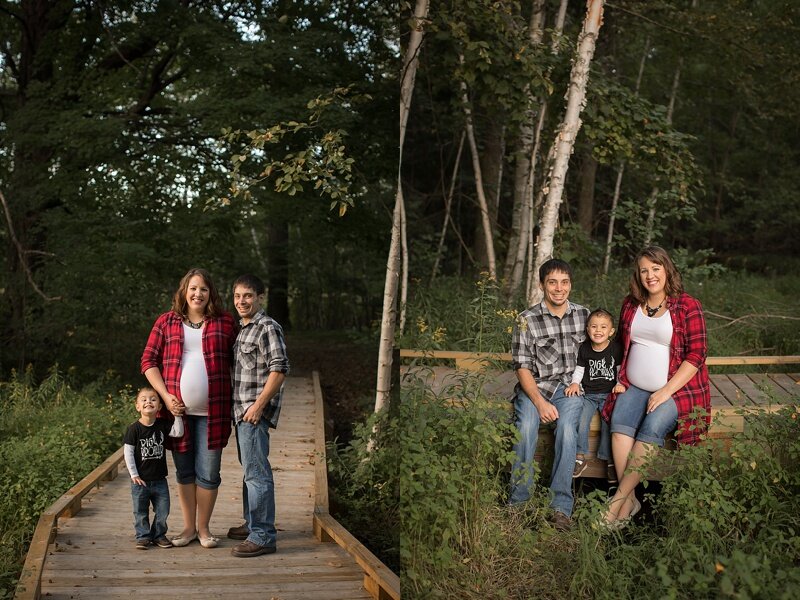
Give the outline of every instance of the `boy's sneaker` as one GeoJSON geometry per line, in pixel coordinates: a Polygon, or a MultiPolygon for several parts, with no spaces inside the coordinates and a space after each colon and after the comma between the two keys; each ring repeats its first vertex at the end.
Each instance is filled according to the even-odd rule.
{"type": "Polygon", "coordinates": [[[618,481],[615,466],[613,462],[607,462],[607,480],[609,485],[617,485],[618,481]]]}
{"type": "Polygon", "coordinates": [[[169,548],[173,547],[173,543],[165,536],[162,536],[153,541],[154,544],[161,548],[169,548]]]}
{"type": "Polygon", "coordinates": [[[139,550],[147,550],[150,544],[150,540],[148,539],[142,538],[144,539],[138,539],[137,538],[135,547],[139,550]]]}
{"type": "Polygon", "coordinates": [[[572,477],[575,478],[581,477],[582,475],[588,467],[588,461],[583,457],[578,457],[575,461],[574,471],[572,477]]]}

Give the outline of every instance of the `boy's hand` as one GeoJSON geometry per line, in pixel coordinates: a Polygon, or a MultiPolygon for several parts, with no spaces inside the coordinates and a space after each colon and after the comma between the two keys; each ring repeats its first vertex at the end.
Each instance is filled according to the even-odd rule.
{"type": "Polygon", "coordinates": [[[146,486],[146,484],[144,480],[137,476],[138,477],[132,477],[131,479],[133,483],[138,485],[145,486],[146,486]]]}
{"type": "Polygon", "coordinates": [[[579,384],[575,383],[572,384],[566,388],[565,393],[566,396],[575,396],[580,394],[580,388],[579,384]]]}
{"type": "Polygon", "coordinates": [[[165,397],[165,404],[168,410],[175,416],[182,416],[185,412],[185,405],[174,394],[170,394],[165,397]]]}
{"type": "Polygon", "coordinates": [[[626,387],[621,384],[617,383],[614,387],[612,391],[616,394],[620,394],[625,392],[626,391],[626,387]]]}

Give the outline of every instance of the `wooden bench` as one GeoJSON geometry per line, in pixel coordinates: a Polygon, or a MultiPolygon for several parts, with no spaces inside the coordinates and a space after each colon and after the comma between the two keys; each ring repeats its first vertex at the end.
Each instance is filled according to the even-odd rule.
{"type": "MultiPolygon", "coordinates": [[[[710,374],[712,424],[708,436],[712,439],[728,439],[734,434],[744,430],[746,415],[750,412],[776,412],[785,405],[800,403],[800,373],[749,373],[745,374],[710,374]]],[[[508,364],[512,361],[511,353],[486,353],[455,351],[429,351],[400,349],[400,359],[422,359],[435,362],[447,360],[455,362],[455,366],[426,366],[417,372],[426,379],[426,383],[436,394],[459,382],[459,371],[488,371],[490,375],[484,387],[485,392],[508,400],[512,399],[517,377],[508,364]]],[[[706,363],[709,367],[745,365],[800,365],[800,356],[729,356],[725,357],[708,357],[706,363]]],[[[599,445],[600,417],[596,414],[591,424],[589,440],[589,466],[585,472],[586,477],[606,478],[605,463],[594,456],[599,445]]],[[[537,462],[545,459],[553,443],[552,427],[542,427],[536,454],[537,462]]],[[[400,367],[401,377],[407,377],[413,365],[400,367]]],[[[511,401],[505,404],[511,410],[511,401]]]]}

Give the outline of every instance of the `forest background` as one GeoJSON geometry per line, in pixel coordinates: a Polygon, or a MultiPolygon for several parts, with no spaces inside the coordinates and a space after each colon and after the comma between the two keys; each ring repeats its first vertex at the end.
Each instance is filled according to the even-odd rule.
{"type": "MultiPolygon", "coordinates": [[[[0,5],[0,190],[3,201],[0,366],[8,405],[22,406],[33,396],[20,392],[19,381],[38,389],[43,412],[60,379],[44,378],[58,369],[105,404],[107,392],[139,380],[138,357],[154,317],[167,308],[179,277],[193,265],[208,268],[224,293],[231,279],[245,270],[265,274],[269,288],[268,311],[297,339],[324,331],[330,340],[354,340],[360,350],[376,347],[398,171],[397,114],[400,63],[412,27],[424,33],[402,165],[408,285],[399,297],[401,346],[507,350],[508,314],[527,305],[526,275],[542,212],[523,226],[524,206],[539,212],[548,188],[548,155],[563,113],[575,46],[586,9],[585,3],[457,0],[431,3],[425,19],[410,20],[414,6],[367,1],[285,2],[100,2],[1,0],[0,5]],[[247,144],[267,130],[281,143],[254,149],[247,144]],[[480,274],[490,270],[492,253],[496,258],[494,281],[480,274]],[[470,121],[475,145],[464,134],[470,121]]],[[[725,352],[798,354],[797,311],[800,204],[796,200],[800,124],[797,5],[789,1],[621,1],[607,4],[591,67],[587,99],[557,218],[554,252],[577,266],[576,300],[617,308],[631,255],[649,238],[674,252],[693,292],[719,317],[725,352]],[[607,245],[611,214],[616,224],[607,245]]],[[[397,472],[377,470],[341,489],[396,510],[397,494],[369,497],[377,479],[397,481],[397,472]]],[[[7,456],[25,457],[31,448],[10,445],[36,432],[7,416],[2,430],[7,456]]],[[[341,412],[350,422],[363,419],[371,405],[362,397],[341,412]]],[[[368,397],[375,381],[370,368],[348,384],[368,397]]],[[[26,534],[4,528],[3,544],[24,547],[26,534]]],[[[100,446],[119,443],[114,430],[100,446]]]]}

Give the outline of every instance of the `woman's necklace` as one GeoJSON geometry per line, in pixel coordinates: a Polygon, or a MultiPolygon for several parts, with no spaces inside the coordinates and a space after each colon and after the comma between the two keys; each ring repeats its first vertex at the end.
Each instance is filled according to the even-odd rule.
{"type": "Polygon", "coordinates": [[[664,297],[657,307],[653,308],[650,308],[649,303],[646,301],[645,309],[648,317],[652,318],[662,307],[664,303],[665,298],[664,297]]]}
{"type": "Polygon", "coordinates": [[[199,329],[202,327],[204,320],[202,319],[197,323],[193,323],[187,315],[186,319],[186,323],[190,328],[195,329],[199,329]]]}

